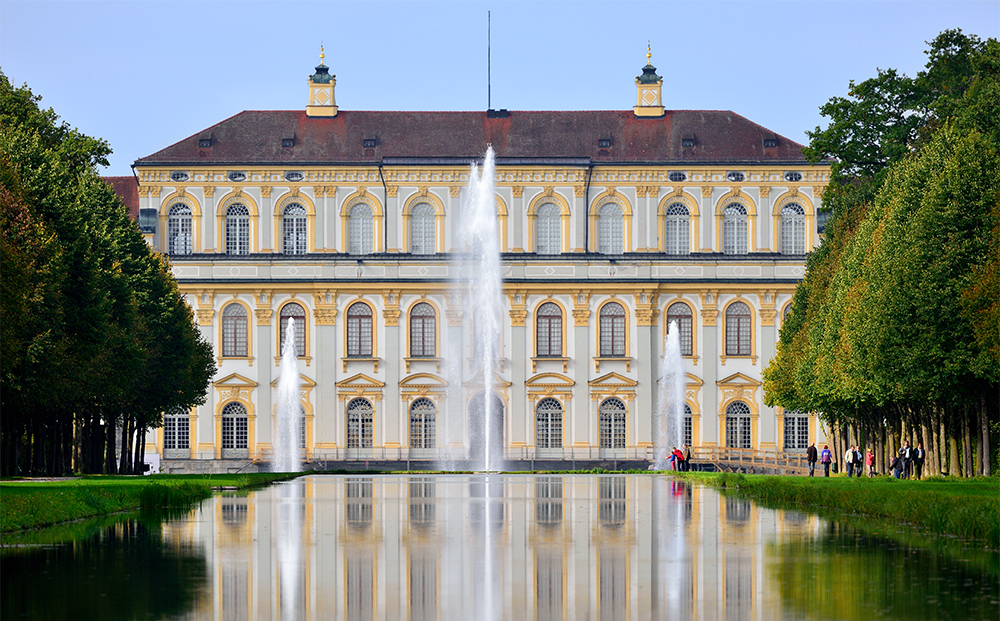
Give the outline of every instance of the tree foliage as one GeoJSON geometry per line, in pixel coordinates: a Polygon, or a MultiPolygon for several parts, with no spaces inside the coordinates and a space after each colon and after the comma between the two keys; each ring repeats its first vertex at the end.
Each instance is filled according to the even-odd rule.
{"type": "Polygon", "coordinates": [[[202,340],[165,260],[152,252],[117,195],[96,173],[111,151],[106,142],[83,135],[37,105],[39,100],[27,87],[14,88],[0,72],[0,254],[0,306],[2,334],[0,469],[4,475],[36,473],[59,474],[73,470],[92,472],[132,472],[140,468],[145,431],[160,424],[162,411],[189,407],[204,402],[208,382],[215,370],[209,345],[202,340]],[[119,461],[116,455],[116,430],[123,430],[119,461]]]}
{"type": "Polygon", "coordinates": [[[764,373],[767,404],[821,412],[830,425],[875,431],[919,430],[908,435],[940,450],[941,426],[952,438],[975,438],[980,462],[972,468],[970,449],[963,449],[964,471],[990,473],[989,428],[997,423],[1000,377],[1000,286],[997,263],[1000,259],[1000,44],[947,30],[929,44],[927,68],[911,79],[893,70],[879,71],[877,77],[850,86],[849,98],[835,97],[820,110],[831,119],[829,126],[811,133],[809,158],[834,157],[833,180],[824,197],[824,207],[833,211],[822,245],[808,259],[806,277],[795,292],[792,309],[780,332],[777,355],[764,373]]]}

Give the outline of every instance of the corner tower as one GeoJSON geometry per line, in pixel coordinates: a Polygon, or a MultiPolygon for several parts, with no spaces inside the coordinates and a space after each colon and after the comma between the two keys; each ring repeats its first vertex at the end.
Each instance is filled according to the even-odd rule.
{"type": "Polygon", "coordinates": [[[634,113],[636,117],[663,117],[665,112],[661,97],[662,85],[662,78],[656,74],[656,68],[651,65],[651,49],[647,44],[647,63],[643,68],[643,74],[636,77],[637,97],[634,113]]]}
{"type": "Polygon", "coordinates": [[[333,117],[337,115],[338,109],[335,103],[335,96],[334,92],[336,83],[335,76],[329,73],[329,69],[324,63],[325,54],[321,45],[320,64],[315,67],[315,72],[309,79],[309,99],[306,111],[307,117],[333,117]]]}

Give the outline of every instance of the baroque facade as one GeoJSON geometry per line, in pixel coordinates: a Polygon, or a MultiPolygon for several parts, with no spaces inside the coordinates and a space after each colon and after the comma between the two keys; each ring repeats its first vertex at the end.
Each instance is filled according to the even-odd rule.
{"type": "MultiPolygon", "coordinates": [[[[302,378],[301,444],[307,460],[432,459],[449,450],[439,429],[449,393],[443,368],[452,345],[462,339],[461,307],[452,289],[452,255],[463,247],[455,231],[471,169],[491,144],[496,153],[496,204],[504,285],[502,350],[496,397],[501,404],[502,443],[509,459],[587,460],[652,456],[659,366],[669,322],[678,322],[687,376],[684,440],[696,447],[727,446],[768,450],[801,450],[824,433],[815,417],[764,406],[760,372],[774,354],[780,323],[805,268],[805,256],[819,241],[818,207],[830,174],[828,164],[808,165],[798,144],[729,111],[670,111],[662,103],[662,80],[649,62],[636,80],[636,106],[625,111],[364,112],[337,108],[334,77],[322,61],[308,80],[309,98],[305,111],[245,111],[136,162],[141,226],[153,246],[167,255],[204,336],[215,347],[219,368],[205,406],[168,414],[147,453],[157,453],[175,469],[218,469],[270,456],[278,363],[287,321],[295,319],[295,346],[302,378]]],[[[478,396],[461,394],[463,411],[478,396]]]]}

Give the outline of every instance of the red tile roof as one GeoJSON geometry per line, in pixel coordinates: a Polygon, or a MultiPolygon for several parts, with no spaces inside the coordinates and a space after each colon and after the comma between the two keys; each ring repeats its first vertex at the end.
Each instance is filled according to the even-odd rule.
{"type": "Polygon", "coordinates": [[[482,112],[386,112],[342,111],[335,117],[307,117],[304,111],[245,111],[151,155],[137,160],[136,165],[198,166],[203,165],[300,165],[417,163],[426,159],[469,161],[480,157],[491,143],[500,162],[522,160],[540,163],[576,159],[597,164],[687,164],[788,163],[805,164],[801,145],[729,111],[684,111],[668,111],[660,118],[637,118],[632,111],[511,111],[504,119],[482,112]],[[682,148],[682,138],[694,138],[694,148],[682,148]],[[294,136],[294,146],[282,147],[282,139],[294,136]],[[777,146],[764,148],[764,138],[776,139],[777,146]],[[211,147],[199,147],[200,140],[211,136],[211,147]],[[610,140],[610,148],[601,148],[598,140],[610,140]],[[375,141],[375,147],[365,146],[365,140],[375,141]]]}
{"type": "Polygon", "coordinates": [[[107,176],[102,178],[114,191],[121,199],[124,204],[128,207],[130,216],[133,220],[137,219],[139,211],[139,201],[138,186],[135,177],[131,176],[107,176]]]}

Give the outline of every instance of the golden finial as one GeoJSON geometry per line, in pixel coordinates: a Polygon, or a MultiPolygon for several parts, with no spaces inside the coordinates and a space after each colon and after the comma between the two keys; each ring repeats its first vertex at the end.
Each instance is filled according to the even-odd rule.
{"type": "Polygon", "coordinates": [[[651,47],[649,39],[647,42],[647,55],[646,53],[647,59],[647,64],[651,64],[651,47]]]}
{"type": "Polygon", "coordinates": [[[324,50],[323,44],[321,42],[321,47],[320,60],[321,64],[324,64],[325,55],[324,50]]]}

